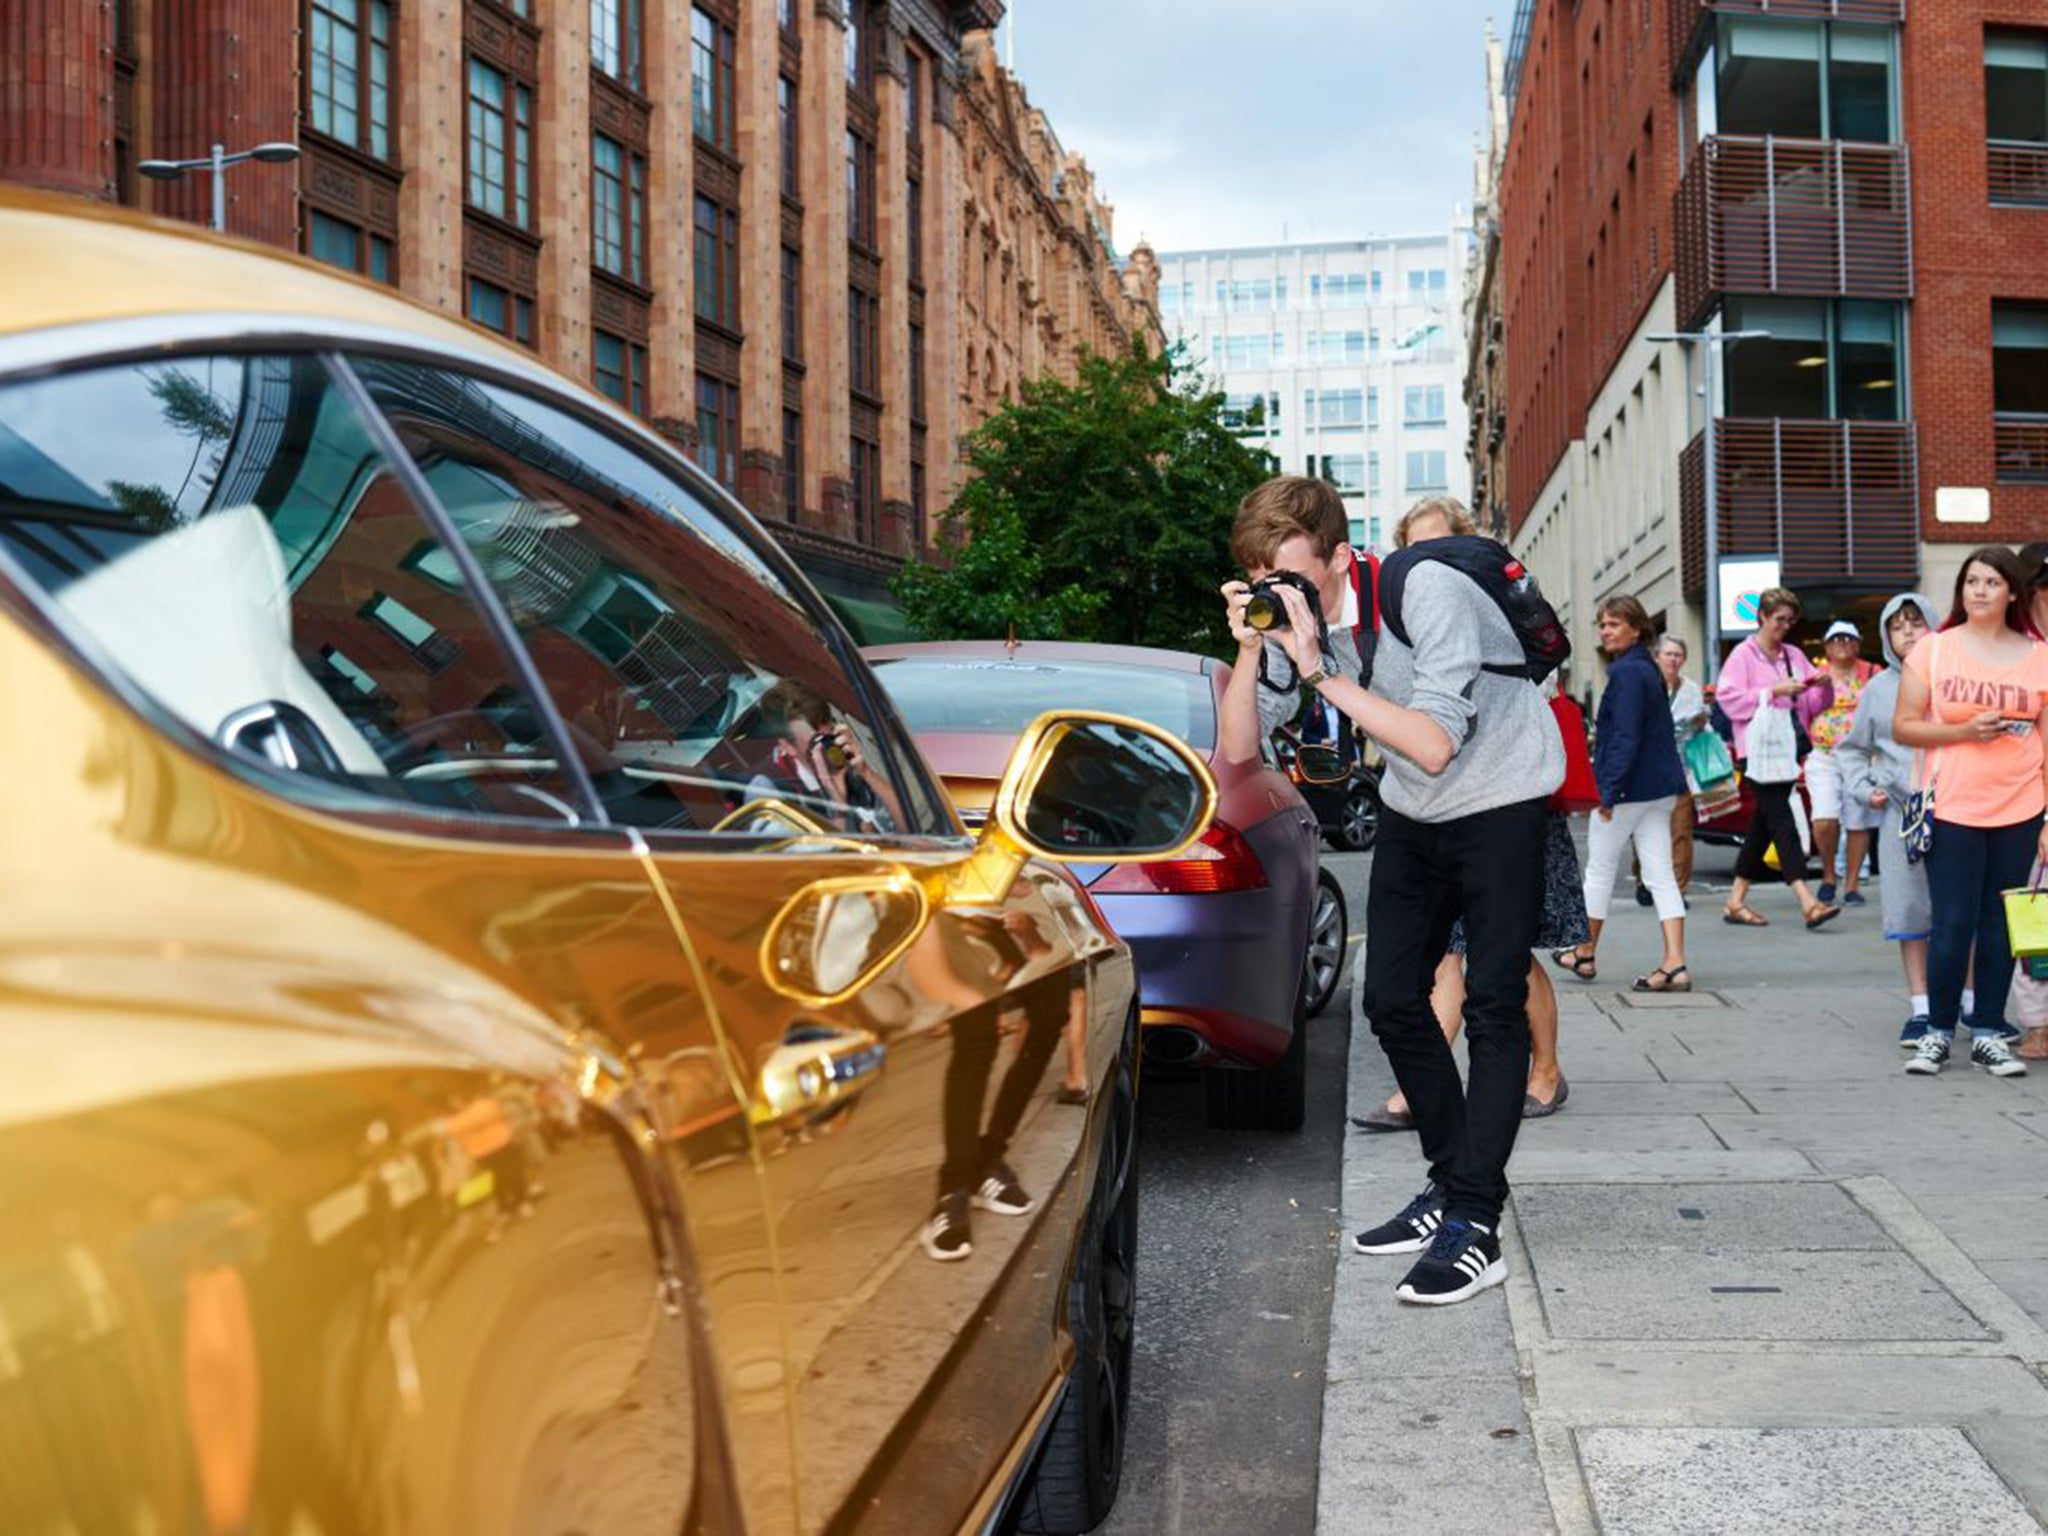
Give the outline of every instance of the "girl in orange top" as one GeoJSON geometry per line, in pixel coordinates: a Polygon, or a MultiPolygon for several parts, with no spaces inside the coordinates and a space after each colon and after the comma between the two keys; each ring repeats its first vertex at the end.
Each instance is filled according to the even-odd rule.
{"type": "Polygon", "coordinates": [[[2043,813],[2048,804],[2048,758],[2042,745],[2048,724],[2048,648],[2027,634],[2029,582],[2015,554],[1993,545],[1973,552],[1958,577],[1951,614],[1940,632],[1922,639],[1906,662],[1893,725],[1899,743],[1927,750],[1920,783],[1934,790],[1934,836],[1927,863],[1933,921],[1929,949],[1930,1027],[1904,1070],[1932,1076],[1946,1063],[1974,944],[1976,993],[1971,1060],[1997,1076],[2020,1076],[2027,1070],[1999,1037],[2013,965],[2000,893],[2028,882],[2037,860],[2048,859],[2043,813]]]}

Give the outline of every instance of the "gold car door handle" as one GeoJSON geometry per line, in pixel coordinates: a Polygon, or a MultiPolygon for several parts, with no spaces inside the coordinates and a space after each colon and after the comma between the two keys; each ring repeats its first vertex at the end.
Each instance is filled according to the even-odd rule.
{"type": "Polygon", "coordinates": [[[792,1120],[815,1121],[835,1115],[880,1078],[886,1059],[886,1048],[876,1036],[862,1029],[805,1024],[792,1027],[761,1068],[749,1117],[757,1124],[792,1120]]]}

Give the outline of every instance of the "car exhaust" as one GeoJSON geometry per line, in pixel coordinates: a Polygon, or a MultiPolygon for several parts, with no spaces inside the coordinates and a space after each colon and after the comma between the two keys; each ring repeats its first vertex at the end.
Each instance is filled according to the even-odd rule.
{"type": "Polygon", "coordinates": [[[1204,1065],[1213,1054],[1208,1043],[1197,1031],[1182,1025],[1156,1025],[1143,1030],[1144,1057],[1147,1064],[1169,1069],[1184,1069],[1204,1065]]]}

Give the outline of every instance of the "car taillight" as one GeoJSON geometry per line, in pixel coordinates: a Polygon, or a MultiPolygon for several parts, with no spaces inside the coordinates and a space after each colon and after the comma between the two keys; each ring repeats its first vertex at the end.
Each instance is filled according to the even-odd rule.
{"type": "Polygon", "coordinates": [[[1176,859],[1115,866],[1091,887],[1095,894],[1191,894],[1236,892],[1264,888],[1268,881],[1258,856],[1240,832],[1222,821],[1214,821],[1199,840],[1176,859]]]}

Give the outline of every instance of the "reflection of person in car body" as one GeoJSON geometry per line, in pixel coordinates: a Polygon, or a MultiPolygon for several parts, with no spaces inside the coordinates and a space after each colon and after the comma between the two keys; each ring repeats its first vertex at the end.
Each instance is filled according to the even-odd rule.
{"type": "MultiPolygon", "coordinates": [[[[1022,990],[1023,1033],[983,1124],[983,1110],[1002,1035],[1016,996],[977,1005],[955,1016],[950,1025],[952,1044],[944,1089],[944,1154],[934,1211],[918,1236],[929,1257],[944,1262],[964,1259],[972,1252],[969,1207],[1004,1216],[1028,1216],[1037,1206],[1004,1158],[1068,1024],[1075,989],[1051,977],[1022,990]]],[[[999,917],[961,912],[942,913],[936,924],[939,944],[922,949],[925,966],[946,971],[944,990],[964,991],[966,997],[989,997],[1050,947],[1030,917],[1014,910],[999,917]]]]}
{"type": "Polygon", "coordinates": [[[786,678],[775,684],[759,701],[760,718],[776,740],[767,767],[748,785],[749,798],[774,798],[791,802],[808,812],[828,815],[839,823],[835,830],[885,833],[897,830],[903,823],[895,793],[885,777],[869,773],[855,733],[845,727],[820,693],[798,680],[786,678]]]}

